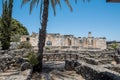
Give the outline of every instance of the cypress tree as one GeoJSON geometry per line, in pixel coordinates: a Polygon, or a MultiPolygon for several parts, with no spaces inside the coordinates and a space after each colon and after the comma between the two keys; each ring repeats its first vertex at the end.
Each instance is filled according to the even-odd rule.
{"type": "Polygon", "coordinates": [[[1,26],[1,30],[0,28],[1,33],[1,37],[0,40],[2,44],[2,49],[5,50],[9,49],[10,45],[11,29],[11,26],[12,14],[13,0],[2,0],[2,6],[3,8],[2,13],[1,26]]]}

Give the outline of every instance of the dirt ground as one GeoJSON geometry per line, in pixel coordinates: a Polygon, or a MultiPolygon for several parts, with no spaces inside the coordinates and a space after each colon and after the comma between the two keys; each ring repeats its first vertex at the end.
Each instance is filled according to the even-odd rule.
{"type": "Polygon", "coordinates": [[[64,68],[64,62],[47,62],[44,64],[43,71],[42,73],[37,73],[33,74],[32,80],[86,80],[84,79],[83,78],[80,74],[76,74],[76,72],[74,71],[66,71],[64,68]]]}

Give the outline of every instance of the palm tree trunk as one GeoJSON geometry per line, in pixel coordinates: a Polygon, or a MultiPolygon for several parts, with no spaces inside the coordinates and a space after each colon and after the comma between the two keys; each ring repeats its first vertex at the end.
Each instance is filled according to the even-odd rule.
{"type": "Polygon", "coordinates": [[[44,0],[44,5],[42,18],[41,29],[39,29],[39,37],[38,50],[38,58],[39,64],[34,67],[34,70],[37,71],[41,72],[42,71],[42,67],[43,63],[42,65],[43,59],[43,52],[45,44],[46,35],[46,31],[48,18],[48,12],[49,4],[49,0],[44,0]]]}

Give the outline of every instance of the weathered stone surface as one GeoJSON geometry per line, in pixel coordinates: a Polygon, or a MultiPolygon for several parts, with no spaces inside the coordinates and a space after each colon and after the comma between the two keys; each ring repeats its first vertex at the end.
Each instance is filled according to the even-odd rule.
{"type": "Polygon", "coordinates": [[[17,56],[13,59],[15,60],[17,64],[21,64],[25,62],[26,61],[22,58],[24,57],[17,56]]]}
{"type": "Polygon", "coordinates": [[[75,68],[75,67],[79,66],[79,63],[77,61],[73,60],[66,60],[65,63],[65,69],[68,70],[74,70],[75,68]]]}
{"type": "Polygon", "coordinates": [[[100,65],[103,67],[109,69],[113,71],[115,71],[119,73],[120,73],[120,64],[116,64],[118,65],[114,64],[116,65],[110,64],[108,65],[100,65]]]}
{"type": "Polygon", "coordinates": [[[10,73],[5,75],[4,73],[3,77],[0,77],[0,80],[31,80],[31,76],[32,72],[29,68],[28,70],[23,71],[18,74],[16,74],[10,73]]]}
{"type": "MultiPolygon", "coordinates": [[[[44,53],[44,61],[51,62],[51,61],[60,62],[66,60],[65,67],[68,70],[76,70],[76,72],[81,74],[82,72],[82,76],[88,80],[117,80],[117,77],[119,77],[120,69],[117,65],[118,62],[114,65],[116,66],[106,66],[112,62],[110,61],[119,61],[119,59],[114,60],[115,53],[111,51],[81,51],[83,52],[75,51],[62,51],[58,53],[44,53]],[[76,60],[84,61],[85,62],[90,64],[85,64],[79,63],[76,60]],[[49,57],[49,59],[46,58],[49,57]],[[104,77],[105,79],[102,78],[104,77]],[[90,65],[91,64],[93,65],[90,65]],[[103,65],[105,66],[102,66],[103,65]],[[78,66],[80,67],[77,67],[78,66]],[[78,68],[75,68],[76,67],[78,68]],[[116,73],[117,72],[119,73],[116,73]]],[[[26,51],[22,50],[17,50],[15,51],[4,51],[7,53],[4,53],[4,52],[0,54],[0,64],[0,69],[5,71],[5,73],[8,68],[6,67],[9,65],[11,70],[12,69],[14,68],[10,66],[19,64],[19,66],[13,66],[16,67],[15,69],[21,70],[19,74],[14,76],[8,77],[4,79],[3,80],[8,80],[12,79],[14,80],[15,78],[20,78],[24,80],[25,79],[32,73],[32,69],[28,63],[26,61],[28,60],[22,57],[26,54],[26,51]],[[21,69],[20,67],[21,64],[21,69]],[[30,72],[29,70],[30,68],[30,72]],[[25,62],[27,63],[24,63],[25,62]]],[[[57,64],[53,63],[54,66],[50,65],[49,66],[53,68],[51,70],[58,66],[59,66],[59,64],[55,65],[57,64]]],[[[56,70],[59,70],[63,72],[66,70],[60,68],[56,68],[56,70]]],[[[116,55],[117,58],[119,58],[119,55],[116,55]]],[[[1,77],[0,76],[0,80],[2,80],[1,77]]],[[[18,80],[20,79],[16,79],[18,80]]]]}
{"type": "Polygon", "coordinates": [[[115,55],[117,56],[114,56],[114,58],[118,65],[119,63],[120,65],[120,56],[119,55],[115,55]]]}
{"type": "Polygon", "coordinates": [[[11,65],[13,57],[11,55],[5,54],[1,56],[0,57],[0,71],[5,71],[7,68],[8,70],[11,65]]]}
{"type": "Polygon", "coordinates": [[[32,69],[28,69],[26,70],[25,70],[21,72],[20,71],[20,75],[24,77],[25,78],[21,80],[31,80],[32,73],[32,69]]]}
{"type": "Polygon", "coordinates": [[[28,62],[25,62],[21,64],[20,71],[23,71],[29,69],[33,70],[33,69],[32,65],[28,62]]]}
{"type": "Polygon", "coordinates": [[[99,66],[91,65],[86,63],[80,62],[81,65],[80,66],[76,68],[76,72],[80,74],[87,80],[120,80],[120,74],[114,71],[109,70],[105,68],[99,66]]]}
{"type": "Polygon", "coordinates": [[[28,69],[23,71],[15,70],[7,70],[6,72],[0,73],[0,80],[31,80],[32,70],[30,69],[28,69]]]}

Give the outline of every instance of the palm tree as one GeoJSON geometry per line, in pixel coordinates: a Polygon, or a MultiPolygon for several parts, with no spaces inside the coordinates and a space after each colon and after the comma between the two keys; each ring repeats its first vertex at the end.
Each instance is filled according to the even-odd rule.
{"type": "MultiPolygon", "coordinates": [[[[40,72],[42,71],[42,65],[43,53],[43,49],[45,45],[46,33],[47,24],[48,18],[48,11],[50,6],[49,5],[49,1],[52,5],[53,11],[54,11],[54,15],[56,15],[56,13],[55,9],[56,5],[59,5],[61,8],[61,2],[59,2],[63,0],[22,0],[22,5],[26,4],[26,3],[30,2],[30,14],[34,6],[39,4],[40,2],[40,14],[41,18],[40,16],[41,24],[41,28],[39,30],[39,36],[38,51],[38,58],[39,64],[35,65],[34,68],[36,70],[40,72]]],[[[69,2],[69,0],[64,0],[70,9],[72,12],[72,8],[69,2]]],[[[77,2],[77,0],[74,1],[77,2]]],[[[84,1],[86,0],[82,0],[84,1]]]]}
{"type": "MultiPolygon", "coordinates": [[[[50,2],[51,2],[54,13],[54,15],[56,15],[55,8],[55,6],[58,4],[61,8],[60,0],[23,0],[22,3],[22,5],[28,2],[30,2],[30,14],[32,10],[36,3],[38,5],[40,2],[40,16],[41,16],[43,17],[39,19],[42,20],[41,23],[41,28],[39,30],[39,36],[38,51],[38,59],[39,63],[38,64],[34,66],[34,70],[37,71],[41,72],[42,70],[42,63],[43,59],[42,61],[43,57],[43,49],[45,45],[46,33],[47,24],[48,18],[49,3],[50,2]]],[[[72,12],[72,8],[69,2],[69,0],[65,0],[65,1],[72,12]]]]}

